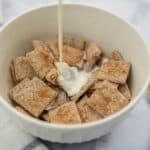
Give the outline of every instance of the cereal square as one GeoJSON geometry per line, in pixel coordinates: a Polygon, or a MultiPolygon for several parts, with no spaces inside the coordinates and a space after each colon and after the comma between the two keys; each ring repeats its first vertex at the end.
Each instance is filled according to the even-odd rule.
{"type": "Polygon", "coordinates": [[[22,56],[23,57],[17,57],[13,62],[14,67],[14,71],[15,79],[18,81],[20,81],[26,78],[30,78],[30,79],[34,77],[35,75],[35,73],[32,67],[26,57],[22,56]]]}
{"type": "Polygon", "coordinates": [[[89,122],[94,121],[102,118],[101,117],[97,112],[96,112],[89,106],[88,106],[86,102],[88,98],[89,97],[85,96],[77,103],[77,107],[81,118],[82,122],[89,122]]]}
{"type": "Polygon", "coordinates": [[[124,107],[126,104],[127,106],[128,101],[118,90],[118,89],[113,86],[110,82],[106,81],[104,81],[102,85],[97,89],[95,91],[87,101],[87,104],[93,109],[97,112],[104,117],[105,117],[114,113],[118,111],[124,107]]]}
{"type": "Polygon", "coordinates": [[[83,55],[83,51],[75,48],[73,48],[69,46],[65,45],[63,49],[63,55],[64,61],[70,65],[71,66],[76,66],[79,62],[80,64],[81,59],[82,61],[83,55]]]}
{"type": "Polygon", "coordinates": [[[12,89],[11,96],[12,94],[12,99],[18,104],[23,107],[23,108],[34,116],[37,117],[41,114],[47,105],[53,100],[54,100],[57,95],[56,91],[55,91],[51,88],[47,86],[44,82],[36,77],[35,77],[31,80],[25,79],[12,89]]]}
{"type": "Polygon", "coordinates": [[[31,80],[27,78],[23,80],[19,83],[12,89],[9,91],[9,95],[12,100],[15,92],[15,94],[16,94],[20,92],[30,81],[31,80]]]}
{"type": "Polygon", "coordinates": [[[49,115],[50,119],[49,119],[51,123],[67,124],[76,124],[81,123],[81,121],[78,110],[77,109],[75,102],[70,102],[66,103],[60,106],[53,110],[49,111],[49,115]]]}
{"type": "Polygon", "coordinates": [[[99,79],[102,80],[109,80],[109,81],[121,84],[124,84],[126,81],[128,77],[130,69],[130,64],[128,62],[124,61],[109,60],[109,61],[101,66],[100,69],[98,76],[99,79]]]}
{"type": "Polygon", "coordinates": [[[100,49],[95,43],[91,42],[87,44],[86,48],[87,60],[85,68],[86,66],[86,70],[88,70],[92,69],[92,68],[100,58],[102,53],[101,49],[100,49]]]}
{"type": "Polygon", "coordinates": [[[26,55],[29,62],[38,76],[42,79],[46,76],[46,75],[53,67],[54,59],[51,55],[50,56],[48,52],[38,49],[34,49],[36,50],[27,53],[26,55]]]}

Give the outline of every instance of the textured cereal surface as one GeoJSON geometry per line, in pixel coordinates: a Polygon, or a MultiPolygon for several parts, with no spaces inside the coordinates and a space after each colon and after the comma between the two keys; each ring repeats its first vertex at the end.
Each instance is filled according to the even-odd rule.
{"type": "Polygon", "coordinates": [[[110,82],[106,81],[104,81],[102,85],[102,86],[97,89],[96,90],[87,101],[87,104],[93,109],[101,115],[105,117],[106,116],[110,115],[118,111],[124,107],[124,106],[128,104],[128,100],[118,91],[118,89],[113,86],[110,82]]]}
{"type": "Polygon", "coordinates": [[[52,53],[56,60],[59,60],[59,55],[58,42],[57,40],[49,40],[51,41],[47,41],[46,43],[48,47],[52,53]]]}
{"type": "Polygon", "coordinates": [[[13,100],[34,116],[37,117],[41,114],[47,105],[53,100],[54,100],[57,95],[56,91],[55,91],[51,88],[47,86],[44,82],[39,79],[35,77],[31,80],[25,80],[21,82],[15,87],[12,90],[12,96],[13,100]]]}
{"type": "Polygon", "coordinates": [[[101,117],[97,112],[96,112],[89,106],[88,105],[86,102],[88,98],[89,97],[84,96],[86,97],[84,97],[77,103],[77,107],[81,118],[82,122],[89,122],[94,121],[102,118],[101,117]]]}
{"type": "Polygon", "coordinates": [[[110,58],[114,60],[123,60],[124,59],[122,55],[119,51],[115,50],[113,51],[112,52],[110,58]]]}
{"type": "Polygon", "coordinates": [[[83,51],[79,49],[73,48],[69,46],[65,45],[63,49],[63,57],[65,62],[72,66],[75,66],[82,60],[83,56],[83,51]]]}
{"type": "Polygon", "coordinates": [[[65,46],[66,45],[67,45],[77,49],[83,50],[85,47],[86,41],[82,38],[77,37],[73,37],[69,35],[65,35],[63,41],[65,46]]]}
{"type": "Polygon", "coordinates": [[[14,61],[14,69],[15,77],[17,81],[20,81],[26,78],[33,78],[35,75],[35,73],[32,67],[29,62],[25,56],[21,56],[23,57],[17,57],[14,61]]]}
{"type": "Polygon", "coordinates": [[[122,84],[126,83],[126,81],[128,77],[130,69],[130,65],[129,63],[125,61],[121,61],[109,60],[108,62],[102,65],[99,72],[98,77],[101,80],[109,80],[109,81],[117,83],[122,84]]]}
{"type": "Polygon", "coordinates": [[[66,103],[62,105],[51,111],[49,111],[50,122],[54,123],[65,124],[76,124],[81,123],[81,121],[78,110],[77,109],[75,102],[70,102],[66,103]]]}
{"type": "Polygon", "coordinates": [[[33,68],[37,75],[42,79],[44,78],[49,71],[53,68],[54,59],[48,52],[38,49],[34,49],[36,50],[27,53],[26,55],[28,60],[30,64],[33,68]]]}
{"type": "Polygon", "coordinates": [[[86,67],[86,70],[88,70],[92,69],[93,66],[95,66],[96,62],[100,59],[102,52],[101,50],[95,43],[91,42],[89,43],[88,43],[86,48],[87,60],[85,67],[86,67]]]}
{"type": "Polygon", "coordinates": [[[46,110],[48,110],[46,111],[54,109],[63,104],[68,102],[69,101],[69,97],[67,95],[64,91],[59,89],[60,90],[57,90],[58,95],[57,96],[55,99],[55,100],[48,104],[48,106],[44,109],[46,110]]]}

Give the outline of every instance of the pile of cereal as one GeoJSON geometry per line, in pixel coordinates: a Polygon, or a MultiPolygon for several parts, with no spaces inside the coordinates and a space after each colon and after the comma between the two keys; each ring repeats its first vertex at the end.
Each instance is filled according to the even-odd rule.
{"type": "Polygon", "coordinates": [[[33,50],[28,52],[23,56],[17,57],[13,60],[10,66],[13,82],[14,80],[14,87],[10,90],[9,94],[11,99],[15,104],[16,109],[26,115],[37,118],[41,120],[46,121],[50,123],[67,124],[73,124],[84,123],[93,121],[104,118],[120,110],[128,104],[131,99],[131,92],[128,87],[127,80],[129,76],[130,69],[130,65],[122,56],[119,51],[113,51],[110,56],[105,56],[101,49],[93,42],[86,41],[81,38],[74,38],[70,36],[65,36],[64,39],[63,55],[64,61],[70,66],[76,67],[80,70],[85,70],[92,73],[91,74],[86,83],[77,93],[72,96],[68,96],[67,91],[64,90],[60,83],[58,78],[59,74],[55,63],[58,62],[59,57],[58,44],[57,40],[43,41],[37,40],[33,41],[33,50]]]}

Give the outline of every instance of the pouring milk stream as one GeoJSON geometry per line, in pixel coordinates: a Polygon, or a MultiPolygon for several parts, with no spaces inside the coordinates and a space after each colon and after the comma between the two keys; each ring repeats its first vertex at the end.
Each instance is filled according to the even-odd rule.
{"type": "Polygon", "coordinates": [[[68,65],[68,64],[63,61],[63,0],[59,0],[58,7],[58,39],[59,57],[59,62],[56,63],[56,67],[57,67],[59,74],[59,78],[58,76],[59,83],[62,87],[67,93],[69,96],[73,96],[74,95],[78,92],[79,92],[81,88],[87,81],[91,74],[90,72],[86,72],[85,70],[79,70],[75,67],[72,67],[68,65]]]}

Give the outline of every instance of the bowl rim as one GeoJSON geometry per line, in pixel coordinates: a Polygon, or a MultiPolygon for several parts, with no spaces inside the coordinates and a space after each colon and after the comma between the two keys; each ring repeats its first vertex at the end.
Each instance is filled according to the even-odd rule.
{"type": "MultiPolygon", "coordinates": [[[[0,99],[1,105],[2,103],[4,107],[16,116],[21,119],[23,119],[27,122],[31,123],[34,125],[41,126],[47,128],[59,129],[66,130],[73,130],[84,129],[100,125],[107,123],[112,120],[124,114],[130,110],[140,99],[140,98],[146,89],[149,83],[150,79],[150,78],[148,78],[143,87],[137,95],[138,96],[135,96],[129,104],[119,111],[101,120],[99,120],[82,124],[67,125],[65,124],[58,124],[50,123],[30,117],[19,112],[13,107],[0,95],[0,99]]],[[[137,31],[135,27],[136,26],[134,26],[120,16],[119,15],[112,12],[99,7],[88,4],[81,4],[75,3],[77,4],[71,3],[64,3],[65,6],[73,7],[71,6],[79,7],[83,7],[87,9],[91,9],[104,12],[105,13],[109,15],[118,19],[128,26],[138,36],[143,43],[147,52],[149,55],[150,57],[150,52],[148,51],[148,47],[147,45],[141,36],[137,31]]],[[[38,10],[47,8],[56,7],[57,7],[57,4],[53,3],[50,4],[41,6],[27,10],[15,17],[9,21],[0,29],[0,33],[12,23],[24,16],[38,10]]]]}

